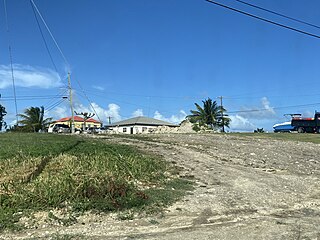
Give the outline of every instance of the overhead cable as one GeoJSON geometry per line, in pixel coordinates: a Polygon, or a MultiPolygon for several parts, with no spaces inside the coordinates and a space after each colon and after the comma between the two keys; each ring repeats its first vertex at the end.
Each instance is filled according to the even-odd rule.
{"type": "Polygon", "coordinates": [[[30,1],[34,7],[47,30],[56,46],[61,55],[65,62],[69,69],[70,65],[67,59],[61,49],[59,45],[53,35],[45,20],[33,0],[30,0],[30,1]]]}
{"type": "Polygon", "coordinates": [[[15,106],[16,120],[16,124],[17,126],[19,121],[18,116],[18,110],[17,106],[16,89],[15,82],[14,71],[13,64],[12,51],[10,43],[10,35],[8,19],[7,8],[6,0],[3,0],[4,6],[5,15],[6,23],[7,36],[8,42],[8,46],[10,62],[11,75],[12,79],[13,90],[15,106]]]}
{"type": "Polygon", "coordinates": [[[269,20],[265,18],[260,17],[246,12],[229,6],[216,2],[212,0],[204,0],[212,4],[234,11],[256,19],[272,24],[280,27],[288,29],[293,31],[319,39],[320,37],[320,36],[315,34],[311,33],[295,28],[269,20]]]}
{"type": "Polygon", "coordinates": [[[45,111],[46,112],[50,111],[56,107],[58,106],[66,100],[64,99],[62,99],[60,100],[55,103],[54,103],[46,108],[45,111]]]}
{"type": "Polygon", "coordinates": [[[82,87],[79,81],[76,79],[76,81],[80,89],[87,100],[90,106],[94,112],[100,122],[102,122],[100,118],[93,105],[92,104],[91,100],[89,98],[82,87]]]}
{"type": "Polygon", "coordinates": [[[41,27],[36,13],[35,7],[32,3],[32,0],[30,0],[30,4],[32,8],[37,24],[39,30],[43,41],[46,49],[51,61],[54,68],[57,73],[58,73],[58,71],[56,65],[54,61],[51,53],[45,38],[41,27]]]}
{"type": "Polygon", "coordinates": [[[305,21],[300,20],[289,16],[287,16],[283,14],[278,13],[274,11],[270,10],[267,9],[250,3],[244,2],[246,1],[238,0],[234,0],[236,1],[249,6],[255,8],[271,13],[275,15],[280,16],[284,18],[290,19],[290,20],[298,22],[306,25],[320,29],[320,26],[314,25],[316,24],[309,23],[305,21]]]}
{"type": "Polygon", "coordinates": [[[314,103],[299,105],[284,106],[280,107],[274,107],[259,109],[242,110],[236,111],[229,111],[227,112],[228,114],[233,113],[243,113],[258,112],[274,110],[282,109],[293,108],[302,107],[306,107],[320,105],[320,101],[319,103],[314,103]]]}
{"type": "MultiPolygon", "coordinates": [[[[21,101],[24,100],[41,100],[46,99],[61,98],[61,96],[59,97],[50,97],[44,96],[42,97],[17,97],[17,100],[21,101]]],[[[8,98],[1,98],[2,101],[12,101],[16,99],[13,97],[9,98],[11,97],[6,97],[8,98]]]]}

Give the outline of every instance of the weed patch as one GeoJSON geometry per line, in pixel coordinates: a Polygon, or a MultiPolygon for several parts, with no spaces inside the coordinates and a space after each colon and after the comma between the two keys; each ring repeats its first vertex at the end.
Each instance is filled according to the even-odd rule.
{"type": "MultiPolygon", "coordinates": [[[[159,157],[141,152],[132,147],[114,144],[107,144],[101,140],[84,138],[76,136],[41,134],[15,134],[10,133],[0,135],[0,142],[4,145],[0,149],[0,229],[19,229],[19,218],[31,211],[49,211],[53,209],[69,209],[74,212],[95,211],[109,212],[122,210],[131,213],[131,209],[155,211],[171,203],[183,194],[189,184],[180,179],[176,179],[168,181],[164,173],[173,172],[170,166],[159,157]],[[11,151],[7,150],[9,143],[11,151]]],[[[61,219],[50,213],[47,217],[63,224],[72,224],[74,219],[61,219]]],[[[134,215],[124,214],[123,218],[130,218],[134,215]]]]}

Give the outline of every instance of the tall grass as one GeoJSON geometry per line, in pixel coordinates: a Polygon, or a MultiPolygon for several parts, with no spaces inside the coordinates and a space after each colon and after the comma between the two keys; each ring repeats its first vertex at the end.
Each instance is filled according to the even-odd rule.
{"type": "MultiPolygon", "coordinates": [[[[164,173],[169,171],[170,167],[158,157],[141,152],[129,146],[110,144],[97,140],[63,135],[33,134],[10,134],[0,134],[0,229],[12,228],[17,220],[14,213],[29,210],[46,210],[52,208],[68,208],[74,211],[83,211],[90,210],[107,211],[143,207],[156,202],[157,189],[162,192],[167,180],[164,173]],[[155,191],[147,190],[151,188],[155,191]]],[[[167,191],[165,198],[172,199],[176,197],[176,193],[171,196],[167,191]]]]}

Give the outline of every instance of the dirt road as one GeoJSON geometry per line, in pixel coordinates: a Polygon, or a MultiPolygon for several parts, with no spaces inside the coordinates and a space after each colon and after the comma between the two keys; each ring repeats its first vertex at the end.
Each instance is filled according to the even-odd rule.
{"type": "Polygon", "coordinates": [[[62,234],[80,235],[79,239],[219,239],[320,239],[320,145],[309,143],[280,141],[264,138],[244,137],[233,135],[207,134],[158,134],[146,138],[136,139],[117,137],[104,137],[106,142],[114,142],[133,145],[145,150],[160,154],[167,160],[181,167],[181,175],[193,180],[195,184],[195,190],[167,209],[163,215],[124,221],[115,220],[112,215],[86,216],[76,224],[68,227],[47,228],[24,232],[16,235],[9,235],[5,237],[15,239],[20,238],[40,239],[55,233],[62,234]]]}

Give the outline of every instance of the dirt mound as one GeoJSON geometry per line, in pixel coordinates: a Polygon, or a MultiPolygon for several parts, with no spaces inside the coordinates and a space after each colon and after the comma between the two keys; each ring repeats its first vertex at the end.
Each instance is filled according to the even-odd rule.
{"type": "MultiPolygon", "coordinates": [[[[180,125],[177,127],[160,126],[156,128],[151,132],[153,133],[196,133],[196,132],[193,127],[193,124],[188,120],[183,120],[180,125]]],[[[204,128],[200,128],[200,131],[197,131],[202,133],[205,132],[209,131],[204,128]]]]}

